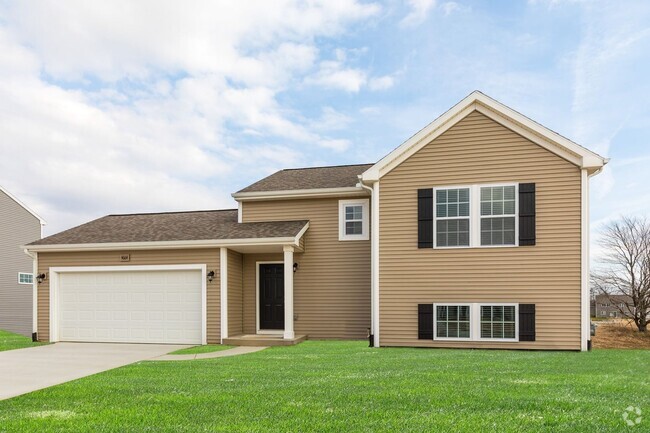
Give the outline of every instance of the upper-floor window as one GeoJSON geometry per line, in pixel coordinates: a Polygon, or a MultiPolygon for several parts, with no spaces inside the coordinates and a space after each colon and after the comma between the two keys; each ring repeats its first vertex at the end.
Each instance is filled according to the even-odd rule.
{"type": "Polygon", "coordinates": [[[339,240],[369,240],[369,199],[360,199],[358,200],[339,200],[339,240]]]}
{"type": "Polygon", "coordinates": [[[436,189],[436,196],[435,212],[436,218],[436,245],[440,247],[447,247],[470,246],[470,188],[450,188],[448,189],[436,189]]]}
{"type": "Polygon", "coordinates": [[[33,284],[33,274],[29,273],[18,273],[18,283],[21,284],[29,284],[29,285],[33,284]]]}
{"type": "Polygon", "coordinates": [[[481,232],[480,241],[482,246],[503,245],[515,245],[516,196],[514,184],[506,186],[493,186],[480,188],[480,228],[481,232]]]}
{"type": "Polygon", "coordinates": [[[516,184],[501,184],[497,185],[474,185],[454,187],[440,187],[434,188],[434,224],[435,248],[511,246],[517,245],[518,205],[516,184]]]}

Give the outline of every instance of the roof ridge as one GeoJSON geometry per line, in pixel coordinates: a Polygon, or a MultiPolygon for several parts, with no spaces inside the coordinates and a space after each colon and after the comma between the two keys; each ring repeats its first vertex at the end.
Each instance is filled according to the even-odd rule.
{"type": "Polygon", "coordinates": [[[212,210],[203,210],[181,211],[177,211],[155,212],[142,212],[136,213],[114,214],[108,214],[103,217],[125,216],[148,215],[153,215],[176,214],[201,213],[236,211],[239,209],[214,209],[212,210]]]}
{"type": "Polygon", "coordinates": [[[373,165],[376,163],[360,163],[356,164],[350,164],[334,165],[322,166],[308,167],[290,168],[282,169],[281,171],[305,170],[313,169],[328,168],[350,167],[359,166],[369,165],[373,165]]]}

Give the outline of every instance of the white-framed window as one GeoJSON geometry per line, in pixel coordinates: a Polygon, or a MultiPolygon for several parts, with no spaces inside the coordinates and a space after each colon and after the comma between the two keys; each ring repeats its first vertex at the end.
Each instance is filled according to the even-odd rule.
{"type": "Polygon", "coordinates": [[[480,304],[480,339],[497,340],[518,340],[518,304],[480,304]]]}
{"type": "Polygon", "coordinates": [[[461,247],[470,245],[470,188],[466,187],[460,187],[458,188],[440,188],[435,191],[436,244],[437,247],[461,247]]]}
{"type": "Polygon", "coordinates": [[[472,305],[468,304],[434,304],[434,338],[438,340],[468,340],[472,339],[471,316],[472,305]]]}
{"type": "Polygon", "coordinates": [[[369,240],[369,199],[358,199],[356,200],[339,200],[339,241],[356,240],[369,240]]]}
{"type": "Polygon", "coordinates": [[[18,275],[18,282],[19,284],[32,285],[33,283],[33,274],[31,273],[25,273],[19,272],[18,275]]]}
{"type": "Polygon", "coordinates": [[[469,341],[493,341],[514,342],[519,340],[519,305],[515,303],[434,303],[434,340],[469,341]]]}
{"type": "Polygon", "coordinates": [[[480,242],[481,246],[502,246],[507,245],[514,246],[516,242],[516,218],[517,212],[516,207],[517,185],[502,185],[498,186],[480,186],[480,242]]]}
{"type": "Polygon", "coordinates": [[[482,184],[458,186],[434,187],[434,248],[501,247],[518,246],[518,184],[514,183],[504,184],[482,184]]]}

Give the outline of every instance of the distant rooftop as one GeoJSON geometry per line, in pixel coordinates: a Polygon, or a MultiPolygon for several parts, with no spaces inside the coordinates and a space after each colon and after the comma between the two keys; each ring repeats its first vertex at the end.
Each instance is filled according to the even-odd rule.
{"type": "Polygon", "coordinates": [[[355,165],[346,165],[290,169],[285,169],[277,172],[237,192],[240,193],[313,189],[336,188],[355,187],[358,182],[358,176],[375,164],[357,164],[355,165]]]}

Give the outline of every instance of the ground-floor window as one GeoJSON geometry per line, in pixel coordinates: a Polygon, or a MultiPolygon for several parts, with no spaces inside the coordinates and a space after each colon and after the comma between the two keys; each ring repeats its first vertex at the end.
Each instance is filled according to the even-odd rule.
{"type": "Polygon", "coordinates": [[[481,340],[500,341],[518,341],[518,304],[512,303],[435,303],[434,308],[434,339],[439,340],[477,341],[481,340]]]}
{"type": "Polygon", "coordinates": [[[436,305],[436,337],[441,338],[466,339],[470,338],[470,305],[436,305]]]}

